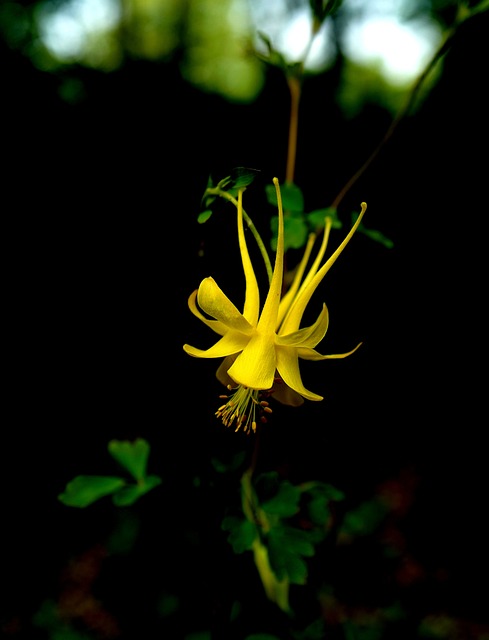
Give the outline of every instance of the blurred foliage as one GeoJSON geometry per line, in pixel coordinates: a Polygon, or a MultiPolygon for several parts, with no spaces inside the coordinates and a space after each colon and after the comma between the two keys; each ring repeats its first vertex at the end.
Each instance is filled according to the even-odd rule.
{"type": "Polygon", "coordinates": [[[87,0],[41,0],[32,3],[6,2],[0,8],[0,35],[10,48],[18,49],[42,70],[49,71],[79,65],[107,72],[117,69],[128,59],[139,59],[164,62],[177,61],[183,77],[203,90],[218,93],[233,101],[248,102],[255,98],[263,86],[264,76],[261,64],[250,52],[249,41],[251,29],[250,18],[244,3],[239,0],[226,0],[216,3],[212,0],[104,0],[98,3],[87,0]]]}
{"type": "MultiPolygon", "coordinates": [[[[60,69],[70,69],[73,73],[78,65],[107,72],[118,69],[129,59],[176,63],[185,80],[205,91],[219,94],[228,100],[247,103],[255,100],[264,86],[267,63],[291,74],[300,61],[287,62],[288,52],[276,48],[269,35],[255,29],[254,15],[261,7],[253,0],[221,0],[218,4],[212,0],[57,0],[39,0],[32,2],[4,2],[0,7],[0,36],[9,48],[19,51],[41,70],[55,72],[60,69]]],[[[291,8],[284,5],[282,12],[277,8],[277,18],[284,28],[299,11],[308,10],[312,38],[328,22],[330,27],[333,58],[327,65],[341,70],[342,78],[337,98],[349,114],[357,112],[369,96],[378,100],[382,96],[388,108],[397,109],[403,88],[391,86],[373,65],[358,67],[344,56],[342,34],[352,20],[361,18],[367,6],[363,3],[315,0],[301,0],[291,8]]],[[[399,4],[397,17],[405,22],[422,19],[444,28],[452,24],[463,3],[452,0],[413,0],[399,4]]],[[[73,99],[73,93],[68,92],[64,99],[73,99]]],[[[466,7],[485,4],[469,2],[466,7]]]]}

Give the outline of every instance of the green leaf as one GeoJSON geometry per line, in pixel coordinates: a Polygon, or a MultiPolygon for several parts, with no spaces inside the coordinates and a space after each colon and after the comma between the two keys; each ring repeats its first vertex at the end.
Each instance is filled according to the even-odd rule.
{"type": "Polygon", "coordinates": [[[283,540],[287,547],[290,551],[302,556],[311,557],[316,553],[313,545],[309,540],[308,532],[291,527],[285,526],[283,540]]]}
{"type": "MultiPolygon", "coordinates": [[[[286,252],[289,248],[298,249],[304,246],[307,240],[309,230],[305,221],[302,217],[299,218],[290,216],[284,219],[284,251],[286,252]]],[[[271,228],[273,236],[271,240],[271,244],[272,250],[276,251],[277,245],[278,223],[278,216],[272,216],[271,221],[271,228]]]]}
{"type": "Polygon", "coordinates": [[[338,501],[344,499],[344,494],[330,485],[322,483],[315,483],[305,491],[310,497],[307,507],[310,519],[315,525],[324,526],[327,522],[331,513],[329,505],[330,501],[338,501]]]}
{"type": "Polygon", "coordinates": [[[251,184],[256,176],[256,174],[260,172],[259,170],[245,167],[237,167],[232,170],[231,175],[227,176],[219,181],[217,188],[221,190],[226,190],[237,195],[238,190],[246,187],[251,184]]]}
{"type": "Polygon", "coordinates": [[[275,540],[273,535],[270,535],[268,539],[268,549],[270,565],[276,577],[280,581],[285,580],[287,576],[286,565],[286,551],[275,540]]]}
{"type": "Polygon", "coordinates": [[[202,224],[206,222],[212,215],[212,210],[208,209],[206,210],[201,212],[198,216],[197,220],[199,224],[202,224]]]}
{"type": "MultiPolygon", "coordinates": [[[[284,212],[304,212],[304,198],[301,189],[293,183],[284,183],[280,188],[281,195],[284,212]]],[[[277,207],[278,203],[275,186],[273,185],[266,185],[265,189],[268,201],[272,206],[277,207]]]]}
{"type": "Polygon", "coordinates": [[[254,180],[257,174],[261,171],[256,169],[245,167],[237,167],[232,170],[230,178],[231,178],[231,186],[236,189],[240,189],[246,187],[251,184],[254,180]]]}
{"type": "MultiPolygon", "coordinates": [[[[394,242],[388,238],[378,230],[366,228],[362,221],[357,229],[357,232],[362,233],[371,239],[383,245],[387,248],[393,248],[394,242]]],[[[355,223],[360,213],[354,212],[351,216],[352,224],[355,223]]]]}
{"type": "Polygon", "coordinates": [[[277,636],[266,633],[260,633],[256,634],[249,635],[244,639],[247,640],[279,640],[281,639],[277,636]]]}
{"type": "Polygon", "coordinates": [[[131,484],[124,487],[113,496],[113,503],[117,506],[127,506],[131,505],[135,502],[142,496],[155,487],[161,484],[161,478],[153,475],[146,477],[143,482],[139,482],[135,485],[131,484]]]}
{"type": "Polygon", "coordinates": [[[288,576],[289,582],[292,584],[303,585],[307,582],[308,570],[306,562],[298,555],[292,554],[287,557],[286,566],[286,571],[288,576]]]}
{"type": "Polygon", "coordinates": [[[304,584],[307,577],[307,565],[301,556],[312,557],[315,553],[314,547],[309,540],[309,533],[292,527],[279,525],[271,529],[268,534],[267,540],[269,552],[270,564],[279,581],[287,577],[291,583],[298,584],[304,584]]]}
{"type": "Polygon", "coordinates": [[[113,440],[109,442],[108,447],[109,453],[138,481],[144,480],[146,472],[147,462],[150,450],[150,446],[146,440],[139,438],[133,442],[113,440]]]}
{"type": "Polygon", "coordinates": [[[320,526],[326,524],[330,516],[331,512],[329,506],[329,502],[321,495],[317,495],[309,502],[308,506],[309,516],[312,522],[316,525],[320,526]]]}
{"type": "Polygon", "coordinates": [[[235,553],[239,554],[252,548],[252,545],[257,535],[256,525],[246,520],[232,516],[227,516],[222,520],[221,528],[230,532],[228,538],[229,543],[231,544],[235,553]]]}
{"type": "Polygon", "coordinates": [[[388,238],[379,231],[371,229],[366,228],[360,224],[357,231],[364,234],[371,239],[381,244],[387,248],[390,249],[394,247],[394,242],[388,238]]]}
{"type": "Polygon", "coordinates": [[[306,214],[306,219],[309,226],[313,231],[317,231],[324,228],[325,224],[325,218],[328,217],[332,218],[332,228],[337,229],[342,228],[342,224],[337,215],[337,210],[334,208],[324,208],[311,211],[311,212],[306,214]]]}
{"type": "MultiPolygon", "coordinates": [[[[282,580],[288,578],[291,583],[296,584],[304,584],[307,577],[307,566],[298,553],[290,543],[290,540],[284,527],[278,526],[270,530],[267,539],[270,564],[278,580],[282,580]]],[[[315,553],[313,547],[311,552],[315,553]]]]}
{"type": "Polygon", "coordinates": [[[341,528],[341,532],[351,536],[355,536],[368,535],[374,532],[379,526],[386,516],[388,509],[379,499],[374,499],[361,503],[357,508],[350,511],[346,514],[341,528]]]}
{"type": "Polygon", "coordinates": [[[317,484],[318,488],[320,487],[325,496],[326,497],[333,501],[341,501],[345,499],[345,495],[343,492],[331,485],[321,483],[323,484],[317,484]]]}
{"type": "Polygon", "coordinates": [[[64,504],[68,506],[79,507],[85,507],[91,504],[97,500],[118,491],[126,485],[126,481],[120,477],[100,476],[89,476],[81,475],[76,477],[66,485],[65,491],[58,496],[58,499],[64,504]]]}
{"type": "Polygon", "coordinates": [[[267,514],[275,515],[281,517],[290,517],[296,514],[299,510],[299,502],[301,494],[300,488],[297,487],[286,481],[279,485],[279,487],[277,495],[261,504],[263,509],[267,514]]]}
{"type": "Polygon", "coordinates": [[[204,193],[201,200],[201,205],[206,208],[208,208],[217,198],[218,197],[214,194],[209,194],[209,190],[213,188],[213,184],[211,176],[209,176],[205,192],[204,193]]]}
{"type": "Polygon", "coordinates": [[[262,32],[258,30],[258,35],[265,45],[267,49],[267,53],[268,57],[262,55],[257,52],[257,56],[263,61],[268,64],[275,66],[284,70],[284,72],[287,68],[287,62],[283,55],[279,52],[274,49],[272,45],[271,40],[262,32]]]}

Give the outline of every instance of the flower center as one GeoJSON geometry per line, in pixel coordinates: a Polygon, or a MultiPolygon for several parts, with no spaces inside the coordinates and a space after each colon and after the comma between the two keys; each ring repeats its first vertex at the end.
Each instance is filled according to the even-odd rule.
{"type": "Polygon", "coordinates": [[[230,395],[221,395],[220,398],[228,400],[215,413],[216,417],[221,418],[224,426],[232,426],[235,422],[235,433],[241,428],[247,433],[256,432],[257,424],[257,415],[261,423],[267,423],[265,413],[273,413],[268,402],[259,398],[263,395],[268,395],[269,392],[247,388],[242,385],[235,387],[228,385],[228,390],[232,392],[230,395]]]}

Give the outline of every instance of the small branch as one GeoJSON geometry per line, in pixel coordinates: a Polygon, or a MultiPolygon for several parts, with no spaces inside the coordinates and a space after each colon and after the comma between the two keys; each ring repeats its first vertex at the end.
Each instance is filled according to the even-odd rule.
{"type": "Polygon", "coordinates": [[[476,8],[473,12],[464,14],[460,13],[455,23],[447,32],[444,40],[424,70],[419,76],[409,94],[405,103],[392,122],[383,138],[364,163],[358,170],[348,181],[333,200],[330,206],[336,209],[347,193],[373,162],[381,150],[390,139],[396,130],[400,123],[410,111],[417,97],[424,82],[429,74],[439,61],[446,53],[451,45],[459,26],[470,17],[478,12],[476,8]]]}

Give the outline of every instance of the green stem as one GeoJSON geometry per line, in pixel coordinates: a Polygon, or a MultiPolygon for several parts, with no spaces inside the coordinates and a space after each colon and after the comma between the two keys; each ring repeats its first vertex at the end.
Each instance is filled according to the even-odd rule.
{"type": "Polygon", "coordinates": [[[244,472],[241,479],[242,495],[242,506],[244,514],[248,521],[254,524],[256,528],[256,535],[252,544],[252,548],[255,565],[257,569],[267,597],[271,601],[275,603],[284,613],[290,613],[289,598],[289,582],[288,578],[278,579],[270,563],[268,548],[262,538],[262,535],[267,533],[271,528],[265,513],[260,506],[252,484],[252,478],[253,470],[251,467],[244,472]]]}
{"type": "MultiPolygon", "coordinates": [[[[270,260],[265,246],[254,224],[249,216],[243,208],[243,217],[249,229],[254,237],[264,261],[269,281],[270,283],[272,279],[272,272],[273,272],[270,260]]],[[[205,195],[216,195],[225,199],[232,203],[237,209],[238,205],[238,201],[228,192],[222,190],[217,187],[207,188],[205,195]]]]}

